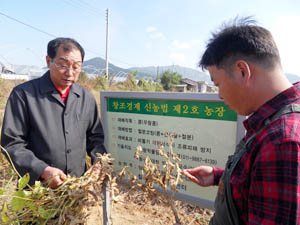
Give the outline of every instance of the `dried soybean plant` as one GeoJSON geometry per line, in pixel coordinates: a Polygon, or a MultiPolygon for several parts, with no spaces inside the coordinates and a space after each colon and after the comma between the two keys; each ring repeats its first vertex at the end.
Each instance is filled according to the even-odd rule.
{"type": "MultiPolygon", "coordinates": [[[[100,155],[97,155],[99,161],[81,177],[67,177],[62,185],[56,189],[51,189],[42,184],[40,181],[36,181],[32,187],[28,185],[29,179],[29,175],[27,174],[20,178],[18,182],[18,190],[14,194],[12,190],[0,190],[0,198],[5,198],[9,197],[11,201],[6,201],[2,207],[1,218],[3,224],[25,224],[29,223],[36,224],[59,224],[57,225],[85,224],[89,215],[91,207],[99,203],[101,200],[103,184],[109,179],[113,201],[115,198],[115,194],[119,192],[116,187],[116,178],[112,176],[112,159],[109,154],[100,155]]],[[[2,150],[6,152],[5,149],[0,146],[2,150]]]]}
{"type": "Polygon", "coordinates": [[[160,145],[158,149],[159,155],[165,158],[165,165],[163,165],[164,170],[160,170],[159,165],[152,163],[151,159],[142,154],[142,147],[138,146],[134,155],[135,160],[140,158],[144,160],[144,167],[142,173],[143,178],[144,182],[140,180],[130,171],[128,166],[123,168],[119,175],[121,178],[126,176],[128,178],[128,182],[132,185],[132,188],[139,188],[143,190],[153,202],[157,201],[157,196],[162,201],[168,204],[171,208],[174,214],[175,218],[176,224],[181,224],[175,204],[174,196],[177,191],[177,183],[182,182],[181,175],[181,170],[179,166],[179,162],[180,160],[176,153],[174,153],[172,145],[174,140],[174,135],[170,135],[168,138],[169,151],[167,154],[164,150],[164,146],[160,145]],[[171,194],[168,191],[168,187],[170,187],[171,194]],[[160,191],[159,191],[154,187],[159,187],[160,191]]]}

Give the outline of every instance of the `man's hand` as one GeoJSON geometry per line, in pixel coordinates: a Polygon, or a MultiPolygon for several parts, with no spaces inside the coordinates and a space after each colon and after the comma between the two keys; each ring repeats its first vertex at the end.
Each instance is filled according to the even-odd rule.
{"type": "Polygon", "coordinates": [[[49,187],[53,189],[57,188],[58,187],[62,184],[66,177],[66,176],[63,171],[57,168],[48,166],[48,168],[47,166],[40,177],[46,181],[47,181],[49,187]]]}
{"type": "Polygon", "coordinates": [[[182,171],[182,174],[192,181],[198,184],[199,185],[204,187],[213,185],[214,179],[213,168],[209,166],[201,166],[191,169],[186,169],[182,171]]]}

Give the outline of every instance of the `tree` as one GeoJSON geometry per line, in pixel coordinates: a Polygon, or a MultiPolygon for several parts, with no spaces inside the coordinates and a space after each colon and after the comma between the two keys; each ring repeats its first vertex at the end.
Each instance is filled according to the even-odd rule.
{"type": "Polygon", "coordinates": [[[133,91],[137,89],[137,85],[134,75],[131,73],[129,73],[126,80],[123,82],[123,86],[125,90],[128,90],[133,91]]]}
{"type": "Polygon", "coordinates": [[[87,74],[83,71],[81,71],[79,75],[78,81],[79,83],[83,83],[87,81],[88,79],[88,78],[87,74]]]}
{"type": "Polygon", "coordinates": [[[107,88],[107,82],[104,76],[98,75],[95,77],[95,83],[94,81],[95,85],[95,88],[97,91],[102,90],[106,90],[107,88]]]}
{"type": "Polygon", "coordinates": [[[139,72],[137,71],[139,70],[136,70],[133,72],[133,76],[136,78],[137,77],[139,72]]]}
{"type": "Polygon", "coordinates": [[[146,80],[142,78],[138,81],[138,84],[137,85],[143,89],[147,88],[148,86],[148,84],[146,80]]]}
{"type": "Polygon", "coordinates": [[[163,87],[165,90],[169,90],[173,88],[175,85],[180,84],[181,80],[182,80],[182,76],[176,72],[174,72],[166,71],[166,73],[165,71],[160,79],[160,82],[163,87]]]}

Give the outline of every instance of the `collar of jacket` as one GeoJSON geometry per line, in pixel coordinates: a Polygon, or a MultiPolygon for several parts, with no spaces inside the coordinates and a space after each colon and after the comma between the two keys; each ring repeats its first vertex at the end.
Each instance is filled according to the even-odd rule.
{"type": "MultiPolygon", "coordinates": [[[[49,70],[43,75],[42,76],[40,82],[40,93],[44,94],[49,93],[58,93],[58,92],[55,87],[50,78],[50,72],[49,70]]],[[[69,94],[72,93],[77,94],[75,95],[79,96],[81,95],[81,91],[79,87],[76,83],[75,83],[71,86],[69,94]]]]}

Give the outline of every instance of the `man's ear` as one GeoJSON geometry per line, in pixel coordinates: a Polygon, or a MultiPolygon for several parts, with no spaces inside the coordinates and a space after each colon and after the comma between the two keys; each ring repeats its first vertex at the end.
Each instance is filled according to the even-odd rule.
{"type": "Polygon", "coordinates": [[[240,77],[244,84],[247,84],[249,81],[251,77],[251,70],[249,65],[246,61],[242,60],[238,60],[235,64],[235,69],[234,67],[236,74],[237,72],[237,77],[240,77]]]}
{"type": "Polygon", "coordinates": [[[46,56],[46,59],[47,67],[50,68],[51,58],[48,56],[46,56]]]}

